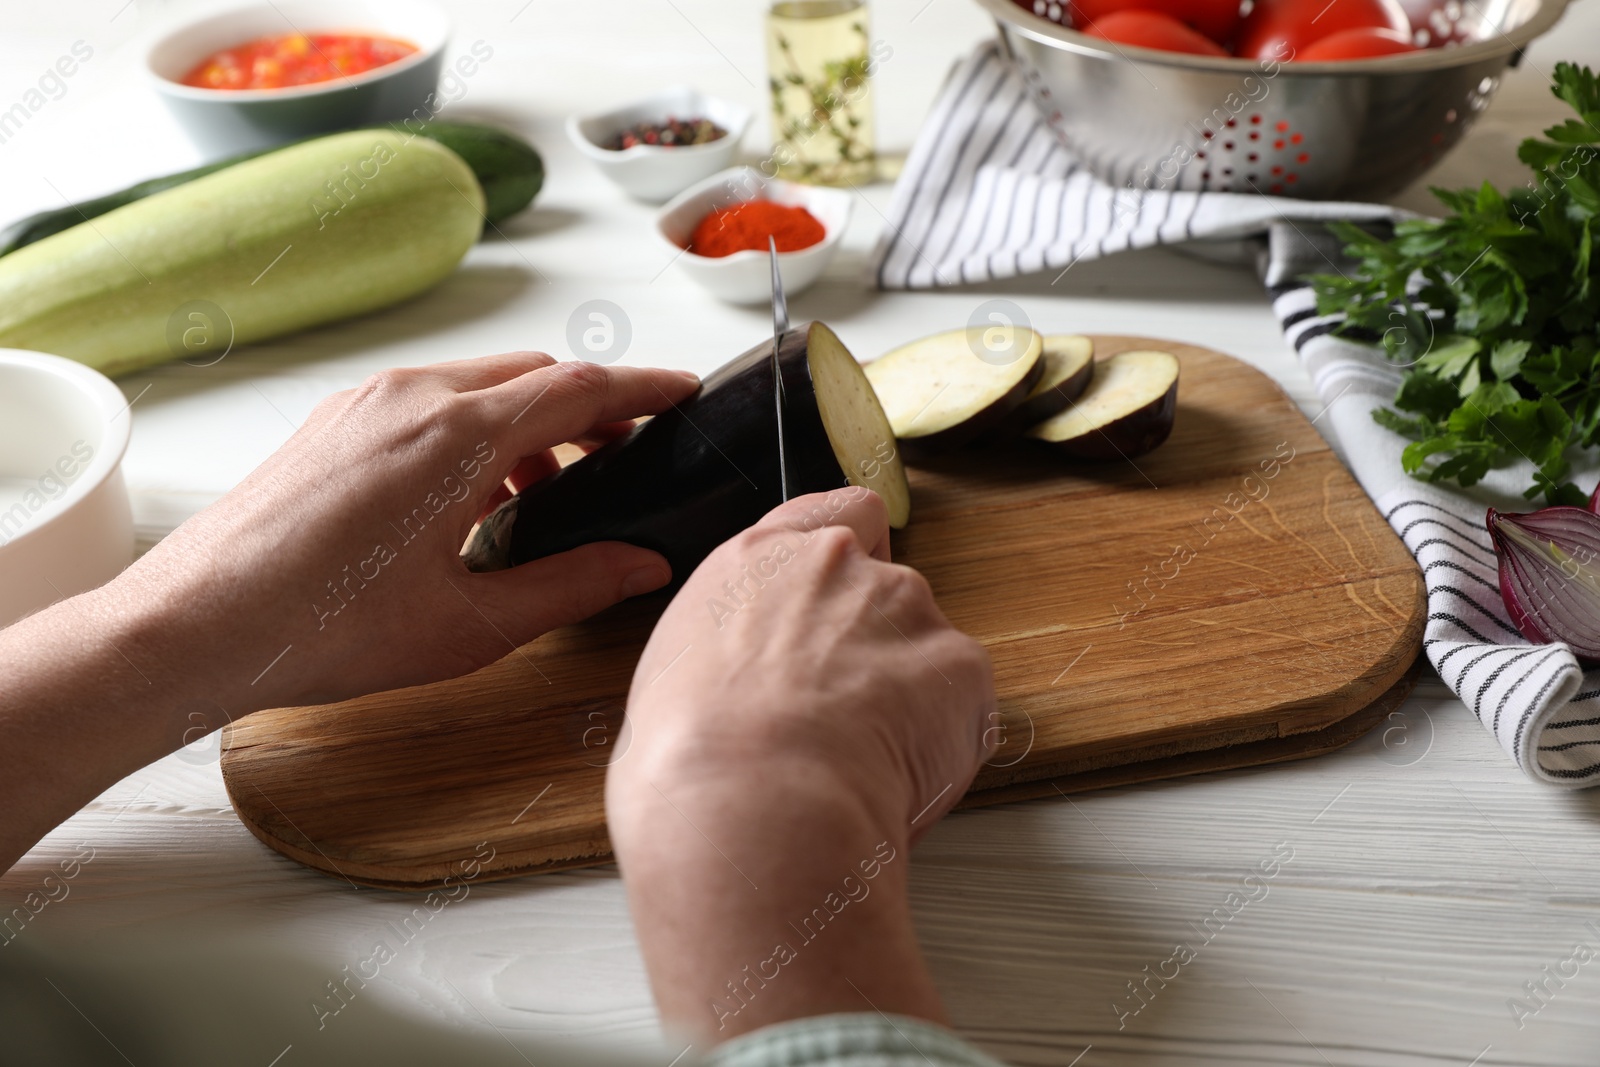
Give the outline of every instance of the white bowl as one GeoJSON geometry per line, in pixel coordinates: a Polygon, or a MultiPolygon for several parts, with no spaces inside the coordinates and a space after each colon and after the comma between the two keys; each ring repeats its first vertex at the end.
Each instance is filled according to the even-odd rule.
{"type": "Polygon", "coordinates": [[[111,579],[132,561],[134,544],[131,508],[120,467],[129,439],[132,414],[122,392],[106,377],[79,363],[56,356],[16,349],[0,349],[0,627],[61,599],[91,589],[111,579]]]}
{"type": "Polygon", "coordinates": [[[444,104],[464,97],[481,58],[463,53],[441,79],[440,69],[451,26],[442,9],[424,0],[270,0],[194,17],[156,37],[145,53],[146,74],[169,108],[207,155],[236,154],[332,131],[409,119],[423,123],[444,104]],[[414,43],[419,50],[397,61],[363,73],[312,84],[275,89],[229,90],[185,86],[180,79],[214,52],[259,38],[295,32],[354,32],[390,36],[414,43]]]}
{"type": "Polygon", "coordinates": [[[768,251],[744,250],[722,257],[706,257],[685,250],[695,226],[708,212],[741,202],[760,199],[805,208],[824,226],[824,239],[806,249],[779,253],[779,268],[786,296],[791,298],[817,281],[832,259],[852,213],[854,195],[846,191],[768,178],[752,167],[737,167],[714,176],[684,191],[661,210],[657,220],[658,233],[677,253],[675,261],[681,271],[719,299],[734,303],[767,303],[771,295],[771,269],[768,251]]]}
{"type": "Polygon", "coordinates": [[[568,135],[576,147],[597,164],[601,172],[634,198],[651,203],[663,202],[705,177],[728,167],[752,116],[748,108],[699,93],[690,87],[680,86],[657,93],[629,105],[594,115],[569,117],[566,124],[568,135]],[[669,147],[641,145],[622,150],[606,148],[611,139],[638,123],[662,123],[670,118],[706,118],[726,130],[726,136],[705,144],[669,147]]]}

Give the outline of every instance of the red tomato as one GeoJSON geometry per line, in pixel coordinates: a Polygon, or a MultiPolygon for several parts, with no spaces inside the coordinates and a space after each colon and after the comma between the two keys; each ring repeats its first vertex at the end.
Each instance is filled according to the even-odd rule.
{"type": "Polygon", "coordinates": [[[1081,28],[1086,35],[1128,45],[1174,52],[1224,57],[1228,54],[1220,45],[1174,18],[1159,12],[1129,9],[1110,13],[1081,28]]]}
{"type": "Polygon", "coordinates": [[[1287,61],[1300,58],[1300,53],[1320,39],[1352,29],[1389,28],[1409,39],[1412,30],[1404,11],[1395,0],[1256,0],[1255,6],[1240,28],[1234,51],[1239,57],[1287,61]]]}
{"type": "Polygon", "coordinates": [[[1074,24],[1081,29],[1100,22],[1107,15],[1130,9],[1160,13],[1191,27],[1218,44],[1226,44],[1240,25],[1240,0],[1076,0],[1073,4],[1074,24]]]}
{"type": "Polygon", "coordinates": [[[1342,31],[1320,38],[1295,56],[1296,61],[1307,62],[1349,60],[1411,52],[1418,50],[1409,38],[1392,29],[1382,28],[1363,28],[1342,31]]]}

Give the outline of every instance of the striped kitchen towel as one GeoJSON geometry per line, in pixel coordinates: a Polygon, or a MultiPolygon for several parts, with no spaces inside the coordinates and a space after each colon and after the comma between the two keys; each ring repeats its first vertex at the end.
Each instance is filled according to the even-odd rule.
{"type": "MultiPolygon", "coordinates": [[[[1566,644],[1530,645],[1514,628],[1500,598],[1496,557],[1483,520],[1488,506],[1515,513],[1533,508],[1519,493],[1532,479],[1532,464],[1525,461],[1494,472],[1471,490],[1425,484],[1402,473],[1401,454],[1407,439],[1374,423],[1371,412],[1392,402],[1402,374],[1376,347],[1353,343],[1332,334],[1338,319],[1318,316],[1305,275],[1345,269],[1339,242],[1322,229],[1279,222],[1270,227],[1263,278],[1286,338],[1297,350],[1325,407],[1317,423],[1420,564],[1429,596],[1424,651],[1443,681],[1457,694],[1525,772],[1536,779],[1567,786],[1588,786],[1600,781],[1600,669],[1584,671],[1566,644]]],[[[1579,484],[1593,484],[1600,468],[1591,460],[1573,472],[1579,484]]]]}
{"type": "MultiPolygon", "coordinates": [[[[1255,195],[1114,188],[1080,167],[1043,122],[997,45],[991,41],[958,65],[929,115],[897,184],[873,263],[879,287],[893,289],[951,286],[1044,271],[1062,271],[1076,262],[1126,249],[1204,239],[1260,238],[1260,269],[1287,340],[1300,355],[1325,406],[1317,424],[1419,562],[1429,595],[1424,650],[1435,669],[1529,777],[1555,784],[1586,787],[1600,781],[1600,669],[1584,672],[1567,645],[1531,645],[1513,628],[1499,596],[1496,559],[1484,523],[1485,509],[1530,510],[1519,489],[1532,481],[1528,463],[1496,471],[1470,491],[1425,484],[1403,474],[1399,455],[1408,441],[1372,421],[1371,411],[1392,401],[1402,375],[1378,350],[1333,336],[1336,320],[1319,317],[1304,275],[1344,268],[1340,246],[1317,222],[1324,219],[1391,220],[1399,213],[1381,205],[1298,201],[1255,195]]],[[[1578,484],[1594,484],[1600,463],[1573,471],[1578,484]]]]}
{"type": "Polygon", "coordinates": [[[888,290],[952,286],[1045,271],[1061,271],[1079,261],[1129,249],[1201,239],[1230,239],[1263,233],[1273,220],[1286,217],[1306,220],[1391,218],[1395,210],[1381,205],[1307,201],[1256,195],[1121,188],[1100,181],[1075,161],[1037,113],[1021,78],[1011,69],[997,42],[989,41],[956,66],[923,126],[896,186],[872,261],[877,285],[888,290]]]}

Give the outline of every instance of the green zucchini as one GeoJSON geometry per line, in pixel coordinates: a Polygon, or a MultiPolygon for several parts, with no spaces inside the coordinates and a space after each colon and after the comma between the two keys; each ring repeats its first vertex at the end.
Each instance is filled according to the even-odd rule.
{"type": "MultiPolygon", "coordinates": [[[[486,221],[494,225],[527,207],[543,185],[544,171],[541,156],[528,142],[508,131],[475,124],[435,121],[417,128],[399,123],[391,124],[397,132],[425,136],[455,151],[471,167],[486,197],[486,221]]],[[[41,211],[0,230],[0,256],[133,202],[283,148],[276,146],[188,170],[144,181],[114,193],[60,208],[41,211]]]]}
{"type": "Polygon", "coordinates": [[[486,202],[474,174],[458,155],[435,142],[379,128],[323,137],[269,153],[141,199],[0,258],[0,346],[35,349],[76,359],[110,375],[125,373],[186,354],[180,343],[187,305],[206,301],[230,344],[243,344],[370,311],[417,294],[447,276],[479,237],[486,202]]]}

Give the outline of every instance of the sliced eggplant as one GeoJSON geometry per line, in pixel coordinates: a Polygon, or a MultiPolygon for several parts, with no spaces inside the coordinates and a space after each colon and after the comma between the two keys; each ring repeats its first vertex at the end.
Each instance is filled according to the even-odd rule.
{"type": "Polygon", "coordinates": [[[1042,354],[1043,374],[1008,422],[1019,430],[1025,430],[1063,411],[1087,389],[1095,373],[1092,340],[1087,336],[1071,334],[1044,336],[1042,354]]]}
{"type": "Polygon", "coordinates": [[[1014,327],[993,328],[1021,333],[1006,346],[1016,357],[999,364],[980,358],[982,334],[976,327],[951,331],[914,341],[891,351],[866,366],[866,373],[904,451],[913,458],[933,454],[966,444],[1003,425],[1044,373],[1043,340],[1035,331],[1014,327]]]}
{"type": "Polygon", "coordinates": [[[1119,353],[1102,362],[1085,392],[1064,411],[1028,431],[1028,436],[1052,445],[1074,457],[1089,459],[1134,458],[1159,446],[1170,435],[1175,419],[1179,369],[1177,357],[1162,351],[1140,350],[1119,353]]]}
{"type": "MultiPolygon", "coordinates": [[[[768,340],[707,376],[696,395],[511,498],[483,521],[462,555],[471,570],[502,569],[597,541],[620,540],[660,552],[670,562],[676,587],[716,546],[754,523],[781,501],[775,416],[773,411],[772,342],[768,340]]],[[[784,385],[786,449],[791,494],[799,495],[855,485],[875,489],[887,504],[891,526],[903,527],[909,516],[909,490],[890,424],[860,366],[827,325],[815,322],[794,326],[784,336],[778,355],[784,385]]]]}

